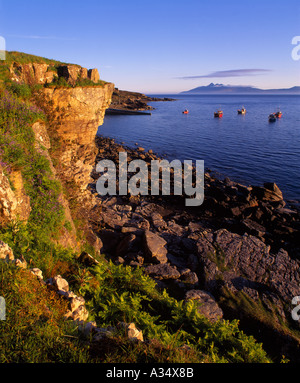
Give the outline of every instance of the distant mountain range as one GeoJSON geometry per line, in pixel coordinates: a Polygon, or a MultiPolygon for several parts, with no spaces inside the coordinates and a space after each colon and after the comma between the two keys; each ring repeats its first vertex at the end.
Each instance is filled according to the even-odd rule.
{"type": "Polygon", "coordinates": [[[201,86],[187,91],[179,92],[182,94],[300,94],[300,86],[295,86],[291,88],[275,89],[269,89],[265,90],[249,86],[235,86],[211,83],[207,86],[201,86]]]}

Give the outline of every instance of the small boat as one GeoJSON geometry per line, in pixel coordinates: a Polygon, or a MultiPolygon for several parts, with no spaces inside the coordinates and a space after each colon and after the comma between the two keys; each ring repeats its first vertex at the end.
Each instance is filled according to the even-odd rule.
{"type": "Polygon", "coordinates": [[[218,118],[223,117],[223,111],[221,110],[216,111],[218,112],[214,112],[214,117],[220,117],[218,118]]]}
{"type": "Polygon", "coordinates": [[[269,117],[269,122],[275,122],[276,121],[276,117],[275,114],[270,114],[269,117]]]}
{"type": "Polygon", "coordinates": [[[188,114],[190,112],[186,109],[181,113],[186,114],[188,114]]]}
{"type": "Polygon", "coordinates": [[[245,114],[246,113],[246,109],[243,107],[237,111],[239,115],[240,114],[245,114]]]}
{"type": "Polygon", "coordinates": [[[275,114],[276,119],[277,118],[281,118],[282,117],[282,113],[279,109],[275,114]]]}

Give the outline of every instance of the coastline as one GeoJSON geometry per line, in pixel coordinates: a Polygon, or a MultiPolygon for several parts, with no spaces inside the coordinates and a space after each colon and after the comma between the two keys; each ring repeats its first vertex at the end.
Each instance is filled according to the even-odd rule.
{"type": "Polygon", "coordinates": [[[122,90],[115,88],[112,96],[112,100],[110,105],[108,109],[110,110],[125,111],[150,111],[156,109],[149,105],[148,106],[148,102],[154,102],[152,101],[159,102],[170,101],[174,101],[174,99],[165,97],[161,98],[148,96],[144,94],[138,92],[134,92],[122,90]]]}
{"type": "MultiPolygon", "coordinates": [[[[157,296],[163,297],[156,312],[162,326],[165,322],[164,312],[170,309],[169,316],[174,338],[187,335],[187,343],[194,336],[190,329],[195,324],[195,336],[199,335],[198,328],[202,327],[201,340],[216,330],[220,331],[208,346],[212,355],[211,360],[216,360],[211,345],[221,340],[216,352],[228,353],[228,361],[232,360],[232,352],[238,341],[243,351],[233,359],[239,362],[252,360],[253,350],[243,334],[252,336],[264,344],[264,348],[275,362],[285,357],[292,361],[299,360],[299,320],[291,316],[295,299],[299,295],[299,211],[288,207],[278,186],[271,182],[262,187],[244,185],[228,178],[220,179],[208,169],[205,174],[205,199],[201,206],[185,207],[185,195],[136,196],[132,195],[100,197],[95,186],[99,175],[93,168],[100,159],[112,160],[117,165],[120,151],[126,151],[128,163],[135,159],[142,160],[148,164],[163,157],[137,145],[131,148],[117,143],[110,138],[94,137],[111,102],[114,84],[84,82],[85,86],[76,86],[71,77],[67,86],[41,88],[34,94],[42,109],[37,109],[12,96],[3,98],[2,112],[12,129],[9,141],[2,143],[3,148],[10,146],[19,135],[19,131],[26,128],[26,140],[19,143],[25,155],[29,146],[36,157],[24,157],[21,167],[25,175],[35,160],[28,179],[20,172],[13,176],[11,185],[8,174],[2,173],[3,222],[14,222],[18,203],[26,210],[26,226],[19,231],[9,224],[5,227],[1,238],[2,258],[24,269],[34,266],[34,278],[41,278],[51,290],[63,291],[63,296],[77,300],[75,305],[70,304],[67,317],[77,322],[93,318],[96,309],[100,315],[107,298],[93,300],[91,294],[116,284],[107,301],[116,303],[109,315],[113,315],[116,308],[119,320],[133,320],[145,330],[146,339],[139,331],[140,339],[146,347],[152,340],[148,332],[156,320],[154,316],[151,325],[144,327],[143,316],[154,314],[157,296]],[[136,296],[139,305],[134,313],[127,316],[126,311],[132,312],[131,297],[125,310],[116,306],[122,290],[127,297],[132,288],[124,284],[130,273],[132,285],[139,284],[136,296]],[[99,281],[100,269],[86,269],[97,265],[109,276],[105,283],[99,281]],[[34,119],[27,117],[27,126],[19,126],[26,112],[35,112],[34,119]],[[26,247],[25,258],[19,244],[28,238],[34,238],[26,247]],[[231,334],[229,340],[221,341],[238,325],[242,332],[231,334]],[[138,311],[148,301],[148,309],[138,318],[138,311]],[[69,281],[80,297],[68,292],[69,281]],[[142,285],[146,275],[150,276],[148,287],[142,285]],[[151,294],[144,296],[144,289],[151,286],[151,294]],[[55,285],[57,281],[63,282],[62,289],[55,285]],[[31,183],[33,189],[24,190],[31,183]],[[54,225],[49,232],[49,221],[54,225]],[[116,278],[110,278],[114,269],[116,278]],[[48,189],[53,180],[53,189],[48,189]],[[174,313],[182,316],[175,319],[174,313]],[[91,306],[91,317],[88,311],[91,306]]],[[[92,339],[102,345],[102,336],[97,340],[97,332],[107,329],[96,322],[87,322],[92,339]]],[[[130,99],[132,112],[140,101],[172,101],[134,94],[130,99]]],[[[7,265],[3,264],[4,273],[3,285],[14,281],[7,265]]],[[[253,360],[266,360],[258,350],[253,360]]],[[[48,66],[35,64],[46,75],[48,66]]],[[[66,66],[67,73],[77,72],[77,68],[66,66]]],[[[24,339],[32,331],[25,325],[24,339]]],[[[15,302],[18,307],[19,289],[17,285],[15,302]]],[[[122,107],[129,106],[126,98],[122,107]]],[[[166,350],[170,347],[167,335],[166,350]]],[[[133,322],[127,325],[137,329],[133,322]]],[[[9,335],[13,341],[14,331],[9,335]]],[[[12,165],[14,157],[9,156],[12,165]]],[[[88,72],[82,68],[84,76],[88,72]]]]}
{"type": "MultiPolygon", "coordinates": [[[[292,297],[298,295],[299,276],[296,271],[299,267],[299,211],[290,208],[283,199],[281,192],[276,184],[267,184],[263,187],[242,185],[227,178],[223,180],[215,178],[210,170],[205,172],[205,202],[199,207],[184,207],[184,196],[112,196],[100,197],[96,191],[95,184],[99,175],[94,170],[92,176],[94,181],[90,186],[102,209],[96,225],[91,222],[95,233],[102,242],[102,252],[116,263],[141,268],[156,281],[158,287],[167,289],[169,293],[179,299],[187,299],[190,295],[203,302],[204,313],[211,321],[221,317],[240,320],[242,329],[249,332],[263,342],[268,341],[257,329],[261,326],[278,338],[275,343],[267,352],[278,354],[283,347],[289,348],[288,358],[296,358],[298,343],[297,337],[292,334],[287,343],[285,326],[296,326],[290,319],[289,307],[292,297]],[[274,316],[273,321],[263,320],[262,306],[274,316]],[[252,306],[252,311],[240,304],[243,296],[252,306]],[[280,321],[284,322],[279,336],[277,326],[280,321]],[[155,249],[151,247],[153,242],[160,243],[159,247],[155,249]]],[[[143,148],[132,148],[116,143],[114,139],[98,136],[96,140],[98,151],[96,163],[102,159],[109,159],[117,163],[119,151],[127,151],[128,160],[141,159],[149,164],[153,160],[162,158],[151,151],[146,152],[143,148]]]]}

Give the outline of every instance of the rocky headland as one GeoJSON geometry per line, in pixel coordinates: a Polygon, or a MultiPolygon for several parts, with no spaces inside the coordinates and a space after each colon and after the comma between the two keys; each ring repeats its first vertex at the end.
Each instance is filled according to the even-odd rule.
{"type": "Polygon", "coordinates": [[[138,111],[148,111],[156,109],[152,106],[148,105],[149,102],[168,101],[174,101],[174,99],[165,97],[164,98],[152,97],[146,95],[141,93],[122,90],[115,88],[113,92],[112,99],[109,109],[127,110],[138,111]]]}

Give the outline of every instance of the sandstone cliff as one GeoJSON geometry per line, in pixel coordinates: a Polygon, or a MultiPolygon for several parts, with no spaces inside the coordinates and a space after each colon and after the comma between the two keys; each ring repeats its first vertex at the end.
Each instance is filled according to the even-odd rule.
{"type": "Polygon", "coordinates": [[[58,162],[58,174],[64,182],[70,183],[74,183],[81,191],[85,190],[90,180],[90,175],[95,161],[96,153],[95,139],[98,128],[103,122],[105,111],[108,107],[111,101],[111,97],[114,87],[112,83],[107,83],[103,87],[49,88],[42,89],[38,96],[38,101],[48,117],[51,135],[60,141],[60,146],[54,154],[58,162]]]}
{"type": "MultiPolygon", "coordinates": [[[[76,207],[80,206],[81,209],[94,203],[91,193],[87,192],[87,187],[91,179],[90,176],[95,162],[96,154],[95,138],[98,128],[103,122],[106,108],[110,105],[114,84],[100,81],[100,77],[97,69],[89,69],[83,68],[78,65],[40,63],[42,62],[23,63],[13,62],[9,67],[10,81],[20,85],[30,85],[32,90],[32,102],[40,107],[46,115],[47,122],[37,121],[32,127],[35,137],[35,149],[49,161],[53,177],[59,180],[64,186],[64,191],[59,198],[59,202],[64,208],[66,221],[71,225],[68,230],[62,229],[60,236],[59,243],[65,247],[78,248],[75,228],[73,221],[77,213],[76,207]],[[57,79],[63,79],[63,82],[57,83],[57,79]],[[70,201],[74,209],[70,209],[70,201]]],[[[24,190],[21,172],[12,171],[8,179],[0,167],[0,178],[1,182],[0,195],[0,223],[5,224],[16,219],[26,221],[30,213],[30,200],[24,190]]],[[[88,240],[93,244],[97,243],[97,238],[87,231],[88,240]]]]}

